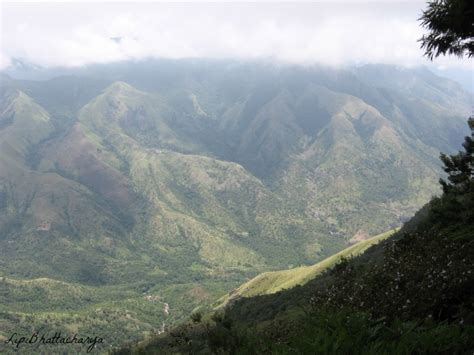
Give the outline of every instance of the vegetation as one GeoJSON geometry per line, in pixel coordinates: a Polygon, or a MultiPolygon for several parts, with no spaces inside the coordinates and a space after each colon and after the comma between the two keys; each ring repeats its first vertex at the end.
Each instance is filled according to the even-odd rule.
{"type": "MultiPolygon", "coordinates": [[[[474,136],[465,138],[464,151],[454,155],[458,137],[465,132],[464,119],[471,108],[472,96],[450,81],[421,68],[405,69],[378,64],[349,69],[309,68],[226,61],[152,60],[146,62],[99,65],[63,71],[73,75],[42,81],[16,80],[2,74],[0,99],[0,352],[16,351],[3,342],[14,332],[26,336],[37,330],[102,336],[104,341],[97,349],[106,352],[131,341],[132,345],[117,352],[248,353],[472,353],[474,346],[474,302],[473,259],[474,201],[473,168],[474,136]],[[387,234],[363,240],[400,225],[441,190],[436,182],[441,175],[442,195],[435,198],[389,239],[387,234]],[[442,156],[446,178],[437,161],[438,151],[448,152],[442,156]],[[220,298],[217,309],[209,312],[213,300],[220,298]],[[350,241],[360,241],[345,250],[350,241]]],[[[473,4],[464,0],[434,0],[420,19],[429,32],[420,41],[431,59],[444,53],[473,56],[473,4]]],[[[59,346],[46,352],[78,352],[82,349],[59,346]]]]}
{"type": "MultiPolygon", "coordinates": [[[[74,334],[103,338],[103,343],[98,345],[98,351],[106,351],[129,342],[138,341],[156,335],[175,324],[188,318],[194,308],[215,299],[226,290],[232,287],[233,283],[220,283],[214,282],[162,285],[154,287],[139,282],[132,284],[101,286],[88,286],[77,283],[68,283],[45,278],[39,279],[19,280],[0,276],[0,315],[2,322],[0,329],[0,352],[7,353],[13,349],[3,342],[14,332],[23,336],[31,336],[35,330],[52,336],[56,332],[69,335],[74,334]]],[[[48,348],[48,353],[60,353],[85,352],[81,346],[74,348],[67,345],[48,348]]],[[[24,352],[32,349],[24,346],[24,352]]]]}
{"type": "Polygon", "coordinates": [[[47,316],[60,329],[101,329],[110,346],[162,330],[164,302],[172,309],[165,323],[166,328],[188,318],[195,307],[210,303],[261,272],[291,268],[300,273],[301,279],[279,278],[273,291],[308,281],[320,268],[298,268],[294,265],[312,265],[344,249],[354,236],[362,239],[399,226],[440,189],[436,184],[441,173],[436,160],[438,151],[454,152],[453,138],[464,132],[463,117],[470,108],[470,96],[455,84],[420,69],[401,70],[390,66],[368,66],[346,70],[319,68],[269,67],[254,63],[214,62],[210,72],[207,62],[152,61],[146,64],[109,65],[86,68],[72,76],[43,81],[15,80],[2,76],[0,127],[0,276],[9,281],[0,288],[5,306],[0,321],[2,337],[17,328],[26,332],[29,323],[39,326],[47,316]],[[113,314],[104,323],[97,307],[113,314]],[[124,335],[123,340],[114,337],[115,330],[124,335]],[[134,325],[125,326],[128,313],[134,325]]]}
{"type": "Polygon", "coordinates": [[[214,306],[217,308],[225,306],[230,302],[233,302],[242,297],[251,297],[259,295],[271,294],[300,285],[303,285],[312,279],[336,265],[342,259],[347,259],[361,254],[371,246],[393,235],[396,230],[392,230],[359,242],[331,256],[316,264],[308,266],[302,266],[287,270],[266,272],[259,275],[235,289],[217,301],[214,306]]]}
{"type": "Polygon", "coordinates": [[[423,27],[428,29],[429,33],[421,38],[422,47],[426,50],[425,55],[432,59],[440,55],[453,54],[461,57],[466,54],[470,57],[474,56],[474,26],[472,19],[474,16],[474,6],[471,0],[435,0],[428,3],[428,6],[420,19],[423,27]]]}
{"type": "Polygon", "coordinates": [[[159,350],[164,353],[188,352],[193,353],[348,353],[374,354],[425,353],[470,353],[474,348],[474,259],[474,224],[472,202],[471,196],[473,183],[471,142],[474,137],[474,127],[470,119],[471,137],[466,137],[465,151],[451,156],[443,156],[450,184],[443,181],[443,186],[447,186],[442,196],[434,199],[395,235],[370,248],[363,254],[350,260],[344,259],[333,268],[302,286],[270,294],[240,299],[209,318],[205,324],[184,324],[165,335],[134,347],[122,349],[119,353],[145,353],[159,350]],[[460,218],[451,218],[454,211],[459,212],[460,218]],[[467,174],[464,178],[459,178],[461,171],[467,174]]]}

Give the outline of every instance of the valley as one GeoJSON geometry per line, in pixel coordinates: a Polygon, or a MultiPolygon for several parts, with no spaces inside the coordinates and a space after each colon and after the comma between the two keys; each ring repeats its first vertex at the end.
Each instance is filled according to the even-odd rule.
{"type": "Polygon", "coordinates": [[[15,79],[6,72],[1,74],[0,109],[0,339],[4,339],[14,329],[28,334],[39,327],[75,332],[104,334],[104,350],[143,339],[188,318],[194,308],[211,303],[260,273],[307,267],[337,253],[355,242],[400,226],[441,190],[437,182],[442,173],[438,159],[439,151],[454,153],[463,134],[472,96],[451,80],[436,76],[424,68],[409,69],[386,65],[372,65],[342,69],[325,67],[279,66],[256,62],[196,60],[151,60],[72,68],[60,75],[40,80],[15,79]]]}

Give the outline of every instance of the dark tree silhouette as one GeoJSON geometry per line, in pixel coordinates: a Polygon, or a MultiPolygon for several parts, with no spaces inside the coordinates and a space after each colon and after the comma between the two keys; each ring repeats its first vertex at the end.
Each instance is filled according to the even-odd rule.
{"type": "Polygon", "coordinates": [[[463,144],[464,150],[454,155],[449,155],[441,154],[441,159],[444,164],[444,170],[448,175],[447,180],[439,179],[443,189],[443,195],[433,200],[431,205],[432,216],[437,223],[460,226],[474,224],[474,119],[472,116],[468,121],[471,131],[471,137],[467,136],[463,144]]]}
{"type": "MultiPolygon", "coordinates": [[[[453,54],[461,57],[466,55],[470,58],[474,56],[474,0],[431,0],[420,18],[422,26],[429,30],[420,40],[422,49],[425,49],[425,55],[432,60],[440,55],[453,54]]],[[[470,117],[468,123],[471,130],[471,137],[466,137],[463,146],[465,150],[453,155],[441,154],[441,159],[444,165],[444,170],[448,175],[447,181],[440,179],[444,194],[439,198],[435,198],[432,202],[432,209],[433,215],[440,219],[465,223],[474,222],[474,117],[470,117]]]]}
{"type": "Polygon", "coordinates": [[[421,25],[430,31],[420,39],[422,49],[425,49],[425,55],[431,59],[440,55],[453,54],[461,57],[466,54],[469,58],[474,56],[474,0],[435,0],[428,3],[427,9],[423,11],[421,18],[420,16],[421,25]]]}
{"type": "Polygon", "coordinates": [[[474,117],[471,117],[468,122],[471,130],[471,137],[467,136],[463,145],[465,151],[460,151],[458,154],[449,156],[441,153],[441,159],[444,164],[444,170],[448,175],[448,181],[441,179],[439,179],[445,193],[465,193],[473,189],[474,171],[474,117]]]}

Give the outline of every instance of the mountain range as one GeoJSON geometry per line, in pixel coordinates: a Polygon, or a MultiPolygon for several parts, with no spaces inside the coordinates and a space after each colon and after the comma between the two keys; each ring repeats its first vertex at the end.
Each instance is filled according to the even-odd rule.
{"type": "MultiPolygon", "coordinates": [[[[86,294],[70,311],[87,313],[98,304],[123,311],[127,305],[105,304],[99,286],[117,292],[124,289],[139,310],[127,309],[138,318],[134,336],[157,328],[165,316],[151,322],[144,311],[154,296],[174,310],[176,320],[204,301],[212,301],[245,280],[261,272],[315,263],[355,242],[401,225],[435,194],[439,193],[437,181],[441,175],[438,153],[457,151],[473,97],[454,82],[437,76],[425,69],[375,65],[341,69],[316,66],[306,67],[247,62],[196,60],[152,60],[143,62],[99,65],[57,71],[62,74],[46,80],[17,79],[3,72],[0,91],[0,275],[10,281],[1,283],[5,294],[15,295],[8,307],[0,308],[4,318],[20,314],[22,300],[15,286],[40,280],[37,292],[50,293],[49,285],[67,285],[86,294]]],[[[54,306],[43,310],[54,313],[54,306]]]]}

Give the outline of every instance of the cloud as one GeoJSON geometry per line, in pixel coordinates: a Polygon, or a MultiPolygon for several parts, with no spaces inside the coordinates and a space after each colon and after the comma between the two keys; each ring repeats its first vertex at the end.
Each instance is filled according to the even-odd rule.
{"type": "MultiPolygon", "coordinates": [[[[239,58],[271,58],[278,61],[307,64],[318,63],[337,65],[378,62],[403,65],[415,65],[427,63],[417,42],[423,32],[417,20],[424,6],[424,2],[401,2],[397,3],[344,1],[332,3],[196,3],[81,3],[20,3],[7,3],[2,5],[2,21],[0,51],[0,68],[8,67],[12,58],[20,58],[41,66],[78,66],[93,63],[104,63],[121,60],[136,60],[153,57],[179,58],[188,57],[239,58]]],[[[454,58],[441,58],[435,62],[440,66],[467,66],[471,63],[454,58]]]]}

